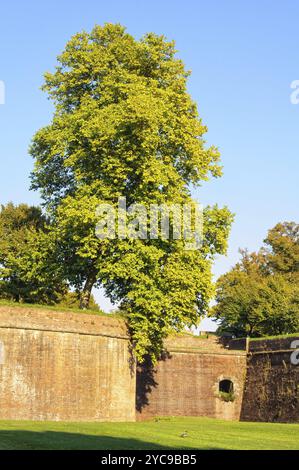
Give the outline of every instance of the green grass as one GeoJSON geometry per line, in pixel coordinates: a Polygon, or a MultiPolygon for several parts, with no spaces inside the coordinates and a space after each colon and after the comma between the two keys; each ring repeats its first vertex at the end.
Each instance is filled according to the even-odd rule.
{"type": "Polygon", "coordinates": [[[97,308],[92,308],[85,310],[73,307],[66,307],[62,305],[56,304],[57,305],[36,304],[22,303],[18,303],[11,301],[0,299],[0,307],[3,306],[20,308],[29,309],[33,308],[34,309],[47,310],[61,312],[67,312],[85,314],[91,314],[104,316],[108,316],[112,318],[123,318],[119,313],[106,313],[101,310],[97,308]]]}
{"type": "Polygon", "coordinates": [[[250,342],[253,342],[266,340],[277,339],[282,339],[292,337],[297,337],[299,336],[299,332],[297,333],[293,333],[277,335],[269,336],[258,337],[254,338],[250,338],[250,342]]]}
{"type": "Polygon", "coordinates": [[[164,418],[144,422],[130,423],[75,423],[0,421],[0,450],[25,450],[29,449],[40,450],[51,449],[80,450],[107,450],[146,449],[150,450],[163,449],[284,449],[299,449],[299,424],[253,423],[223,421],[205,418],[189,418],[164,418]],[[180,437],[185,431],[188,437],[180,437]]]}

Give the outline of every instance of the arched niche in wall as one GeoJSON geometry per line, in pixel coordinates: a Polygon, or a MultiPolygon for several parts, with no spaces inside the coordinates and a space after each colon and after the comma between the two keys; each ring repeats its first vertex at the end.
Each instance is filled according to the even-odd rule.
{"type": "Polygon", "coordinates": [[[219,392],[226,393],[233,393],[234,391],[234,385],[232,380],[228,379],[223,379],[219,381],[219,392]]]}

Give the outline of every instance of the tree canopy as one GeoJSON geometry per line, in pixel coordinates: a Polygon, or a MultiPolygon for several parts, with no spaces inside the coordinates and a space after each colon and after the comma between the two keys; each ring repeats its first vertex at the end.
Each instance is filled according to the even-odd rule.
{"type": "Polygon", "coordinates": [[[152,33],[138,40],[129,35],[122,26],[115,24],[94,27],[91,33],[83,32],[72,37],[59,57],[56,71],[45,75],[44,89],[54,103],[55,112],[51,123],[36,133],[30,150],[36,164],[32,176],[32,187],[40,191],[51,223],[51,239],[55,241],[55,256],[63,270],[65,279],[81,293],[81,308],[87,308],[92,287],[102,285],[112,301],[120,303],[120,308],[126,311],[136,354],[140,361],[147,352],[154,360],[160,354],[164,337],[171,331],[196,324],[206,311],[213,292],[211,265],[216,254],[225,252],[232,216],[227,208],[207,207],[204,211],[204,240],[200,250],[186,251],[183,240],[145,239],[99,239],[95,232],[97,221],[96,210],[100,203],[108,203],[116,207],[119,197],[125,197],[128,204],[142,204],[146,209],[152,204],[183,204],[192,203],[190,188],[214,176],[220,176],[219,153],[215,146],[207,147],[203,137],[207,129],[200,119],[196,105],[186,90],[189,73],[177,57],[174,43],[152,33]]]}
{"type": "Polygon", "coordinates": [[[220,332],[229,332],[237,336],[258,336],[291,333],[299,331],[299,286],[298,282],[299,262],[299,225],[293,222],[286,222],[278,224],[268,232],[264,247],[257,253],[241,252],[242,256],[241,261],[227,273],[219,278],[217,285],[216,306],[212,308],[211,314],[220,320],[220,332]]]}
{"type": "Polygon", "coordinates": [[[268,270],[274,272],[278,272],[282,274],[286,274],[289,279],[292,280],[298,279],[299,267],[299,225],[293,222],[286,222],[284,223],[278,223],[273,229],[269,231],[268,235],[265,241],[266,246],[265,251],[265,257],[267,264],[268,270]]]}

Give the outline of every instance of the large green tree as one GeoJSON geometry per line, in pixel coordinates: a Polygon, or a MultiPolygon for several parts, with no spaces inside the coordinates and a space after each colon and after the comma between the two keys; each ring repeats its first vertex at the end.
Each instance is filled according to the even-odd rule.
{"type": "Polygon", "coordinates": [[[87,308],[92,287],[102,285],[112,300],[120,303],[120,308],[126,311],[137,357],[141,360],[145,352],[156,358],[161,351],[163,339],[173,328],[180,329],[187,325],[197,324],[200,318],[206,311],[213,292],[211,265],[216,254],[225,252],[228,234],[232,218],[228,208],[206,207],[204,217],[204,242],[199,250],[187,251],[182,240],[146,239],[98,239],[94,231],[97,223],[96,209],[101,202],[116,205],[119,197],[125,197],[128,205],[138,203],[147,208],[152,204],[191,204],[190,185],[197,185],[213,176],[220,176],[219,153],[215,147],[206,147],[203,137],[207,130],[199,117],[196,105],[186,91],[188,73],[176,55],[174,43],[151,33],[136,41],[121,25],[107,24],[103,27],[97,26],[90,33],[84,32],[76,35],[68,42],[64,51],[59,57],[55,73],[46,73],[44,88],[54,102],[55,112],[51,123],[36,133],[31,149],[35,164],[32,180],[33,188],[40,190],[52,224],[52,238],[56,244],[56,258],[60,260],[66,279],[77,289],[82,290],[81,307],[87,308]]]}
{"type": "Polygon", "coordinates": [[[211,314],[220,321],[220,332],[230,332],[237,336],[255,336],[285,334],[299,331],[299,225],[292,222],[287,222],[278,224],[268,232],[264,247],[257,253],[250,253],[243,251],[241,261],[227,273],[219,278],[217,285],[216,306],[212,308],[211,314]]]}

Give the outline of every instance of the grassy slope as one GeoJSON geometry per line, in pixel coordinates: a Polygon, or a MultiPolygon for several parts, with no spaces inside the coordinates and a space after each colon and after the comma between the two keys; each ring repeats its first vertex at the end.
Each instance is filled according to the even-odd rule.
{"type": "Polygon", "coordinates": [[[0,307],[13,307],[27,309],[50,310],[48,311],[65,312],[85,314],[91,314],[104,316],[108,316],[112,318],[123,318],[119,313],[112,313],[114,312],[108,314],[97,308],[92,308],[85,310],[73,307],[69,307],[62,305],[64,304],[59,305],[59,304],[55,305],[37,304],[22,303],[18,303],[0,299],[0,307]]]}
{"type": "Polygon", "coordinates": [[[4,421],[0,422],[0,449],[81,449],[116,450],[135,449],[206,449],[299,449],[299,424],[245,423],[223,421],[204,418],[164,418],[158,421],[151,421],[135,423],[74,423],[22,422],[4,421]],[[185,430],[188,434],[187,438],[180,437],[185,430]]]}
{"type": "Polygon", "coordinates": [[[283,334],[279,335],[267,336],[252,338],[250,338],[250,341],[259,341],[275,339],[282,339],[286,338],[297,337],[299,336],[299,332],[295,333],[283,334]]]}

